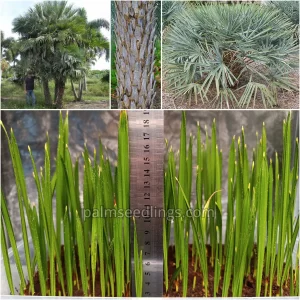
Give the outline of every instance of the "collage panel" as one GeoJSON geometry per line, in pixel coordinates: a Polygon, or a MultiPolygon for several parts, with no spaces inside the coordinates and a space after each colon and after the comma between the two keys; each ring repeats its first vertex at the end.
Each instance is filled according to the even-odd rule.
{"type": "Polygon", "coordinates": [[[299,1],[163,1],[162,68],[162,95],[163,109],[264,109],[268,108],[283,109],[299,109],[299,1]]]}
{"type": "Polygon", "coordinates": [[[50,299],[162,298],[193,298],[234,299],[264,297],[297,300],[300,294],[300,229],[299,150],[300,101],[299,94],[299,0],[85,0],[0,0],[1,88],[0,140],[1,144],[1,203],[0,298],[4,300],[50,299]]]}
{"type": "Polygon", "coordinates": [[[90,0],[82,2],[77,0],[71,1],[27,1],[1,0],[1,50],[2,54],[1,67],[1,109],[110,109],[110,65],[109,61],[110,49],[110,0],[101,1],[101,10],[95,10],[95,2],[90,0]]]}
{"type": "Polygon", "coordinates": [[[299,112],[261,110],[249,111],[165,110],[165,125],[166,153],[165,158],[164,239],[164,283],[167,297],[263,297],[294,296],[298,295],[299,233],[299,193],[298,189],[299,123],[299,112]],[[288,241],[288,235],[295,237],[288,241]]]}
{"type": "Polygon", "coordinates": [[[112,27],[111,38],[112,42],[111,65],[111,108],[128,109],[161,109],[161,8],[161,1],[150,1],[112,1],[111,5],[112,9],[112,27]]]}

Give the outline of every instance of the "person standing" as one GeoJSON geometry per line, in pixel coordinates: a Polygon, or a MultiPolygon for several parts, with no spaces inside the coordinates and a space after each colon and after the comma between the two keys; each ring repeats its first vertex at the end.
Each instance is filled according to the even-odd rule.
{"type": "Polygon", "coordinates": [[[26,104],[30,106],[31,104],[34,108],[36,102],[36,98],[34,92],[34,84],[35,76],[30,72],[29,72],[26,77],[25,80],[25,88],[26,100],[26,104]]]}

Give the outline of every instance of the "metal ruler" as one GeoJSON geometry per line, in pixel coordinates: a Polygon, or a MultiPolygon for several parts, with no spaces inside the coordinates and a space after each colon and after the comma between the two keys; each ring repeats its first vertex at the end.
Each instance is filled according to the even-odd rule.
{"type": "MultiPolygon", "coordinates": [[[[128,111],[129,128],[130,162],[130,200],[131,210],[135,217],[139,247],[143,254],[143,297],[163,297],[163,227],[162,218],[164,178],[164,155],[165,151],[164,138],[164,126],[163,111],[148,110],[128,111]]],[[[133,256],[133,245],[132,247],[131,259],[132,263],[132,296],[135,296],[134,260],[133,256]]],[[[132,243],[133,244],[133,230],[131,230],[132,243]]]]}

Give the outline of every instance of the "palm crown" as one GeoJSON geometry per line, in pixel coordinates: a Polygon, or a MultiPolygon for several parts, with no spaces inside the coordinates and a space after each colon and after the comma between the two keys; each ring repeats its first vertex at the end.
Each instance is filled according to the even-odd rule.
{"type": "Polygon", "coordinates": [[[191,103],[192,95],[196,102],[200,96],[201,101],[208,100],[208,94],[211,88],[215,86],[216,92],[214,103],[221,107],[224,101],[229,107],[229,102],[242,106],[248,106],[251,100],[256,98],[260,95],[265,106],[271,106],[276,104],[276,93],[278,88],[289,89],[295,88],[289,81],[288,75],[298,63],[297,59],[298,47],[293,35],[295,27],[285,15],[279,13],[276,8],[257,4],[239,4],[233,5],[212,4],[208,5],[192,5],[180,6],[186,9],[178,9],[172,16],[169,27],[165,35],[165,68],[168,88],[177,96],[186,95],[191,103]],[[237,99],[234,92],[238,88],[244,90],[241,99],[237,99]]]}

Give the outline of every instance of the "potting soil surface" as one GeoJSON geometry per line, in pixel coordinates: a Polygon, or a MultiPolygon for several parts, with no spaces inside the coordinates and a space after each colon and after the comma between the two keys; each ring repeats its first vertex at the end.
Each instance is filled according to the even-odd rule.
{"type": "MultiPolygon", "coordinates": [[[[188,286],[187,297],[205,297],[205,290],[203,284],[203,277],[201,271],[194,272],[194,267],[192,259],[192,247],[190,244],[189,253],[189,269],[188,286]],[[193,289],[193,284],[194,276],[196,276],[196,283],[194,291],[193,289]]],[[[178,287],[178,291],[176,291],[176,286],[174,281],[172,284],[172,277],[176,269],[175,262],[175,252],[174,246],[169,248],[169,254],[168,259],[169,263],[168,267],[169,267],[169,292],[164,294],[169,297],[182,297],[182,282],[179,282],[178,287]]],[[[242,292],[242,297],[256,297],[256,287],[255,289],[256,281],[253,275],[254,263],[254,258],[252,261],[250,275],[246,278],[244,278],[244,284],[242,292]]],[[[210,256],[210,249],[211,248],[207,247],[208,279],[208,283],[209,287],[208,296],[213,298],[214,280],[214,267],[212,267],[209,260],[210,256]]],[[[216,297],[222,297],[223,276],[224,272],[224,268],[222,267],[218,293],[217,293],[216,297]]],[[[280,288],[276,284],[276,276],[274,282],[272,289],[272,296],[279,296],[280,288]]],[[[289,296],[290,294],[289,282],[288,281],[283,290],[283,296],[289,296]]],[[[265,283],[269,280],[266,278],[262,279],[261,296],[264,296],[265,288],[265,283]]],[[[232,297],[232,292],[231,287],[230,285],[228,297],[232,297]]],[[[254,250],[254,257],[255,255],[255,248],[254,250]]],[[[269,286],[268,291],[269,293],[269,286]]]]}
{"type": "MultiPolygon", "coordinates": [[[[203,281],[203,277],[200,271],[194,272],[194,267],[192,257],[192,247],[190,244],[189,251],[189,267],[188,288],[187,297],[205,297],[205,291],[202,283],[203,281]],[[196,276],[196,282],[195,289],[192,288],[193,284],[194,276],[196,276]]],[[[169,249],[169,277],[169,292],[164,291],[164,297],[182,297],[182,282],[178,282],[178,291],[176,291],[176,284],[172,279],[173,275],[176,270],[175,261],[175,250],[173,245],[169,249]]],[[[242,294],[243,297],[256,297],[256,281],[253,275],[254,265],[254,259],[252,259],[251,270],[250,275],[244,279],[244,284],[242,294]]],[[[214,276],[214,267],[212,267],[209,260],[210,256],[210,248],[207,247],[208,276],[209,286],[208,296],[213,298],[214,276]]],[[[79,289],[76,283],[73,287],[73,296],[84,296],[83,291],[81,288],[79,264],[78,258],[76,258],[78,267],[79,289]]],[[[101,296],[100,275],[99,266],[97,266],[95,285],[95,296],[101,296]]],[[[41,296],[41,291],[39,281],[39,275],[37,271],[34,276],[34,280],[35,296],[41,296]]],[[[278,296],[280,293],[280,289],[276,284],[276,278],[275,276],[272,288],[272,296],[278,296]]],[[[216,296],[221,298],[222,292],[224,268],[222,268],[219,286],[219,289],[216,296]]],[[[56,295],[62,295],[62,290],[59,281],[58,273],[56,271],[56,295]]],[[[290,283],[288,280],[283,289],[283,296],[290,296],[290,283]]],[[[264,296],[265,289],[265,285],[269,278],[264,278],[262,281],[261,296],[264,296]]],[[[29,283],[28,283],[25,291],[25,295],[30,295],[29,290],[29,283]]],[[[89,284],[89,296],[91,296],[92,286],[90,281],[89,284]]],[[[50,279],[47,282],[47,289],[50,290],[50,279]]],[[[229,291],[229,297],[232,296],[231,285],[229,291]]],[[[62,249],[62,262],[64,261],[63,248],[62,249]]],[[[76,282],[76,277],[74,273],[73,282],[76,282]]],[[[65,270],[63,270],[64,278],[66,278],[65,270]]],[[[255,248],[253,258],[256,255],[255,248]]],[[[130,283],[127,288],[127,292],[130,287],[130,283]]],[[[67,291],[67,284],[64,289],[67,291]]],[[[126,296],[129,296],[128,291],[126,296]]],[[[49,263],[48,265],[48,271],[49,269],[49,263]]]]}

